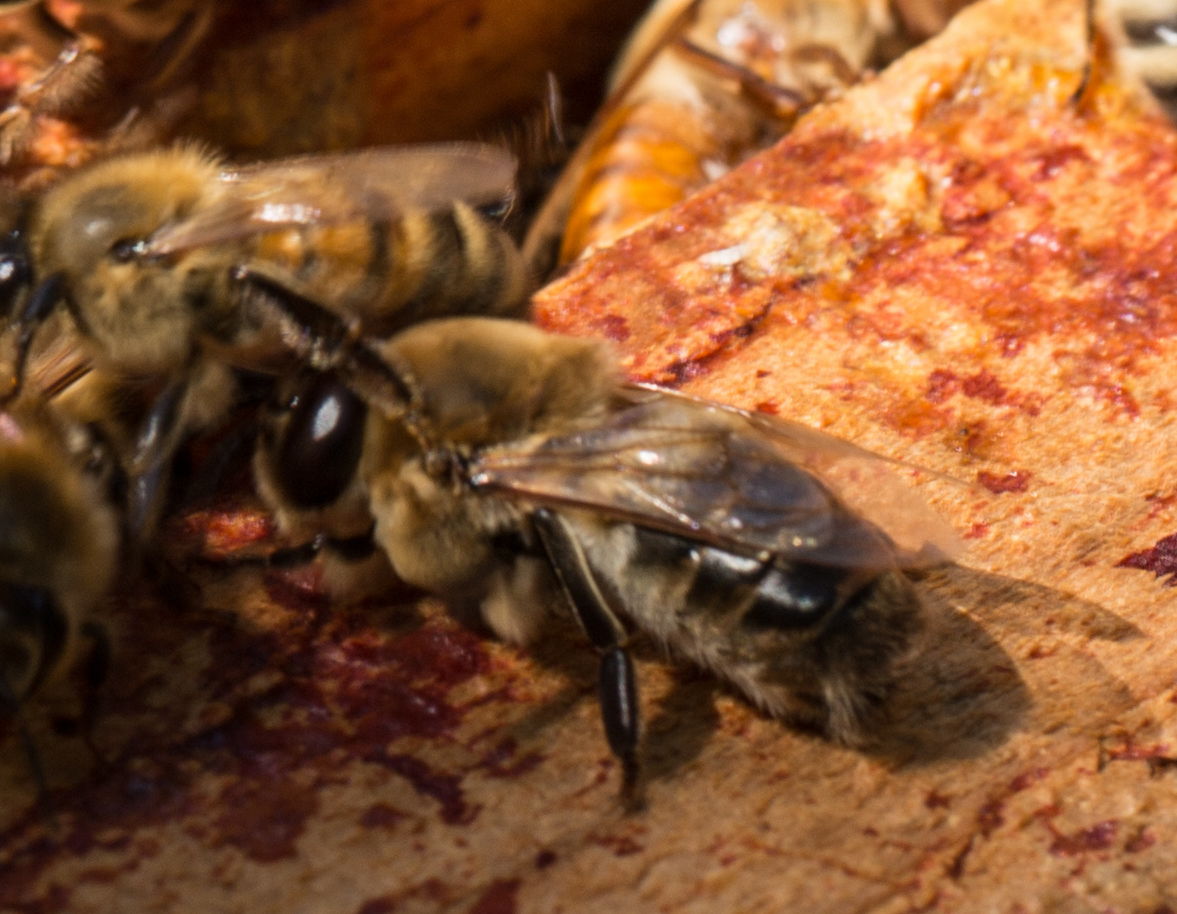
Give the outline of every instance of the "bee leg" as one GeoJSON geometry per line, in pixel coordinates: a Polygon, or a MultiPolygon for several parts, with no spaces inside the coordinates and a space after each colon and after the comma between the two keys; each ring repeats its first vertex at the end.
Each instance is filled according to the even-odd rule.
{"type": "Polygon", "coordinates": [[[11,104],[0,113],[0,162],[8,162],[27,145],[32,136],[34,122],[40,116],[58,113],[83,98],[98,84],[101,78],[101,62],[96,52],[97,45],[94,40],[65,28],[45,8],[42,3],[27,15],[35,16],[37,22],[26,22],[25,37],[33,44],[46,44],[48,38],[58,46],[54,60],[34,78],[19,87],[11,104]]]}
{"type": "MultiPolygon", "coordinates": [[[[721,79],[733,81],[748,100],[763,110],[771,117],[787,122],[792,120],[808,107],[815,103],[817,99],[787,87],[771,82],[748,68],[733,62],[707,49],[684,37],[680,37],[673,45],[675,51],[693,64],[721,79]]],[[[853,73],[842,59],[846,71],[853,73]]],[[[841,56],[832,51],[840,60],[841,56]]]]}
{"type": "Polygon", "coordinates": [[[197,559],[202,562],[220,567],[257,567],[275,569],[289,569],[308,564],[316,559],[321,552],[329,551],[347,562],[363,562],[379,550],[374,536],[375,528],[374,523],[367,531],[352,537],[338,538],[320,532],[307,542],[292,546],[282,547],[261,555],[253,554],[197,559]]]}
{"type": "Polygon", "coordinates": [[[620,761],[623,769],[622,797],[632,807],[641,806],[638,791],[640,770],[637,754],[640,731],[640,716],[634,667],[625,647],[626,633],[600,587],[581,544],[566,522],[555,513],[541,509],[532,514],[532,521],[559,583],[568,599],[574,615],[600,655],[598,691],[604,727],[610,748],[620,761]]]}
{"type": "Polygon", "coordinates": [[[48,788],[44,769],[38,749],[21,711],[21,704],[5,675],[3,669],[0,669],[0,713],[14,721],[26,756],[33,779],[37,787],[38,795],[43,801],[48,795],[48,788]]]}
{"type": "Polygon", "coordinates": [[[88,621],[81,627],[81,632],[90,642],[88,654],[83,669],[85,688],[81,726],[82,737],[97,763],[101,766],[105,766],[106,760],[94,740],[94,724],[101,710],[101,689],[107,678],[110,666],[111,648],[109,635],[103,626],[93,621],[88,621]]]}
{"type": "Polygon", "coordinates": [[[8,329],[16,332],[16,349],[14,354],[13,373],[9,390],[0,397],[0,405],[8,402],[17,396],[23,387],[25,370],[29,353],[37,331],[65,298],[64,274],[55,273],[48,276],[38,284],[28,296],[8,329]]]}
{"type": "Polygon", "coordinates": [[[156,522],[169,481],[171,460],[177,449],[182,429],[183,406],[190,388],[188,374],[168,384],[152,404],[136,436],[131,452],[127,477],[126,509],[124,522],[133,552],[145,542],[156,522]]]}
{"type": "Polygon", "coordinates": [[[231,278],[256,293],[249,298],[250,304],[276,319],[284,342],[292,352],[317,371],[338,373],[344,382],[362,395],[372,405],[392,416],[403,416],[412,400],[412,391],[405,378],[362,341],[340,317],[321,305],[257,270],[240,264],[231,271],[231,278]]]}

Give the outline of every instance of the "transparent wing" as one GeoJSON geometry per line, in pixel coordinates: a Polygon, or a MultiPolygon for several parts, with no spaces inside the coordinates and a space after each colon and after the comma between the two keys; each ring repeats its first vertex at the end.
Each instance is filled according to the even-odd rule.
{"type": "Polygon", "coordinates": [[[219,193],[190,217],[158,231],[148,245],[148,254],[162,255],[296,226],[337,224],[362,219],[388,219],[410,208],[436,210],[460,200],[476,207],[501,204],[513,197],[516,163],[513,155],[500,148],[479,144],[426,144],[380,148],[332,155],[291,158],[226,171],[220,176],[219,193]]]}
{"type": "Polygon", "coordinates": [[[473,484],[511,492],[542,504],[584,509],[746,554],[773,554],[828,565],[879,570],[895,567],[921,567],[940,562],[960,551],[960,540],[884,458],[804,426],[650,388],[629,387],[619,407],[583,430],[556,437],[538,437],[527,445],[488,451],[470,468],[473,484]]]}

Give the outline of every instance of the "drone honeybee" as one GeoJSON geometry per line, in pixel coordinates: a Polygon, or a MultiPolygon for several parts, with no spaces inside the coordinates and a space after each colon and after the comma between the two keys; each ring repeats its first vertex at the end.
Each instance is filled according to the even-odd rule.
{"type": "Polygon", "coordinates": [[[565,264],[631,230],[649,216],[677,202],[788,132],[797,117],[820,101],[857,81],[876,62],[895,58],[902,49],[942,27],[961,2],[931,4],[910,0],[661,0],[653,5],[624,49],[611,78],[608,99],[529,232],[523,249],[538,273],[548,266],[554,236],[560,236],[558,262],[565,264]]]}
{"type": "MultiPolygon", "coordinates": [[[[91,610],[108,590],[118,566],[122,533],[112,493],[114,467],[91,431],[40,399],[24,398],[0,413],[0,718],[18,718],[22,704],[44,684],[69,666],[87,635],[95,641],[94,652],[101,661],[106,644],[90,620],[91,610]]],[[[21,725],[21,731],[37,779],[44,785],[31,740],[21,725]]],[[[91,672],[101,673],[101,662],[91,672]]]]}
{"type": "Polygon", "coordinates": [[[26,358],[38,327],[63,303],[96,367],[110,375],[159,381],[160,393],[131,451],[132,516],[152,517],[160,474],[182,435],[212,421],[231,403],[232,367],[278,373],[290,367],[289,346],[254,303],[269,288],[309,295],[343,317],[348,336],[380,337],[424,316],[469,312],[512,315],[523,310],[531,283],[516,247],[501,228],[479,210],[510,205],[515,163],[507,152],[481,144],[402,146],[233,168],[192,147],[119,155],[69,174],[33,204],[25,233],[35,283],[8,325],[16,344],[14,390],[22,385],[26,358]]]}
{"type": "MultiPolygon", "coordinates": [[[[335,361],[337,376],[315,381],[288,421],[264,442],[271,452],[258,462],[268,494],[287,510],[323,511],[338,503],[352,530],[363,524],[362,495],[374,521],[374,540],[399,578],[474,611],[504,640],[524,644],[538,636],[549,608],[569,609],[601,655],[599,696],[608,742],[623,766],[627,792],[637,779],[638,706],[625,622],[727,681],[769,714],[820,728],[833,739],[854,746],[871,740],[897,660],[908,652],[921,628],[920,599],[903,571],[937,561],[955,549],[955,535],[874,455],[808,428],[663,390],[624,383],[609,349],[599,341],[555,335],[523,322],[467,317],[424,322],[381,342],[355,344],[335,361]],[[352,420],[332,428],[331,454],[340,456],[307,493],[303,446],[340,384],[353,386],[368,408],[324,411],[352,420]],[[289,475],[281,454],[300,455],[289,475]]],[[[305,319],[305,301],[290,309],[292,322],[305,319]]]]}
{"type": "MultiPolygon", "coordinates": [[[[110,74],[113,54],[107,46],[115,42],[151,49],[137,56],[137,64],[128,81],[140,96],[147,97],[173,78],[207,34],[216,6],[203,0],[157,0],[148,4],[138,0],[80,0],[77,28],[71,28],[56,19],[43,0],[3,0],[0,4],[0,16],[6,17],[5,25],[29,46],[40,61],[47,61],[39,73],[18,87],[9,105],[0,114],[0,161],[7,161],[29,141],[37,118],[56,115],[73,108],[110,74]]],[[[117,94],[124,94],[121,79],[117,94]]]]}

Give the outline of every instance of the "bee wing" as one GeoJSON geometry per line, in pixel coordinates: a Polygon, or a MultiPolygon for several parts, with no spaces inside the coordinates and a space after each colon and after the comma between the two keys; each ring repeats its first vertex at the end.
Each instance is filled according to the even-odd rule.
{"type": "Polygon", "coordinates": [[[460,200],[476,207],[509,203],[513,197],[516,161],[508,151],[488,145],[454,143],[387,147],[340,154],[291,158],[221,172],[217,194],[194,214],[158,231],[149,242],[147,254],[163,255],[297,226],[335,224],[362,219],[385,220],[409,208],[436,210],[460,200]]]}
{"type": "Polygon", "coordinates": [[[539,503],[568,508],[580,508],[745,554],[769,553],[818,564],[876,570],[927,566],[959,552],[958,537],[894,471],[883,458],[815,430],[776,419],[654,389],[630,387],[620,408],[585,429],[566,435],[536,439],[528,445],[486,452],[470,469],[474,485],[507,491],[539,503]]]}

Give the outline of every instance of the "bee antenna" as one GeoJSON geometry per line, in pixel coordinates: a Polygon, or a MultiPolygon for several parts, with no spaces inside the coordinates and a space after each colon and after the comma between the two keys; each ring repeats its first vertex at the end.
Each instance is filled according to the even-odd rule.
{"type": "Polygon", "coordinates": [[[356,335],[340,317],[318,303],[258,271],[246,266],[236,266],[230,272],[231,279],[256,293],[250,303],[269,312],[277,318],[283,341],[296,356],[305,359],[316,371],[335,371],[345,383],[372,405],[391,417],[405,418],[417,400],[413,386],[407,378],[356,335]]]}

